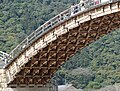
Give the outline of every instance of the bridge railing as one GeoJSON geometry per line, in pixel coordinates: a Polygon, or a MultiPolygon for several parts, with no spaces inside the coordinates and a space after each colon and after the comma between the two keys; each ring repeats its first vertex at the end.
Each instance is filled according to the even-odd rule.
{"type": "Polygon", "coordinates": [[[4,52],[0,51],[0,59],[2,62],[3,60],[6,65],[7,63],[7,61],[11,59],[7,59],[10,58],[10,55],[4,52]]]}
{"type": "Polygon", "coordinates": [[[70,14],[70,10],[68,9],[66,10],[60,14],[51,19],[45,23],[33,32],[26,38],[18,45],[17,46],[17,47],[13,49],[10,53],[11,56],[12,54],[12,58],[16,57],[19,53],[27,47],[35,40],[42,35],[52,28],[53,28],[58,24],[61,22],[63,22],[69,18],[70,14]]]}
{"type": "MultiPolygon", "coordinates": [[[[26,38],[15,48],[10,52],[10,54],[12,57],[11,61],[13,58],[14,58],[26,48],[34,41],[38,38],[40,37],[51,29],[58,25],[59,24],[74,16],[79,13],[86,9],[90,9],[88,8],[93,7],[97,5],[98,5],[98,4],[95,4],[97,3],[90,1],[92,0],[89,0],[86,4],[86,6],[82,7],[80,3],[70,7],[70,8],[62,12],[54,17],[48,21],[44,23],[44,24],[39,27],[26,38]]],[[[118,0],[107,0],[107,1],[102,3],[105,3],[108,3],[116,1],[120,1],[118,0]]],[[[99,4],[100,4],[103,4],[101,3],[100,0],[99,1],[99,4]]],[[[101,0],[102,2],[103,0],[101,0]]]]}

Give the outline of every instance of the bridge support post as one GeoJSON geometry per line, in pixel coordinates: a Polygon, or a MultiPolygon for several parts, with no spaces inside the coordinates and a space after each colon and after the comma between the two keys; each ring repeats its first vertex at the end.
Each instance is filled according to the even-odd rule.
{"type": "Polygon", "coordinates": [[[9,78],[7,77],[4,69],[0,69],[0,91],[58,91],[58,89],[57,89],[57,84],[54,83],[49,83],[43,86],[37,86],[37,85],[33,86],[30,87],[30,86],[24,86],[24,87],[21,87],[21,86],[15,86],[15,87],[14,86],[13,87],[9,87],[7,86],[7,79],[9,78]],[[13,88],[14,87],[14,88],[13,88]]]}

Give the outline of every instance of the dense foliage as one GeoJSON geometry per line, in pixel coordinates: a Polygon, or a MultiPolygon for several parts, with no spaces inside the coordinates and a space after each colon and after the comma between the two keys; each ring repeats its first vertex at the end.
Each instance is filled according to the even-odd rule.
{"type": "Polygon", "coordinates": [[[33,31],[39,26],[51,18],[69,7],[73,2],[77,2],[78,0],[44,0],[0,0],[0,50],[7,52],[9,52],[11,50],[19,43],[28,35],[33,31]]]}
{"type": "MultiPolygon", "coordinates": [[[[120,30],[118,30],[104,37],[92,44],[80,51],[79,51],[63,65],[53,78],[57,80],[58,84],[72,83],[74,85],[78,88],[89,89],[93,88],[95,89],[103,87],[107,85],[111,85],[116,83],[120,83],[120,34],[120,30]]],[[[80,1],[78,0],[0,0],[0,50],[8,53],[18,44],[28,35],[33,31],[39,26],[60,12],[64,10],[68,7],[74,2],[76,3],[80,1]]]]}

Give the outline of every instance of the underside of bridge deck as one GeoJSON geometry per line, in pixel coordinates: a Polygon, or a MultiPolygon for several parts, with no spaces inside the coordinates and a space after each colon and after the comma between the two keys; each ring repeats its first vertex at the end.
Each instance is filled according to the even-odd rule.
{"type": "Polygon", "coordinates": [[[48,46],[40,50],[38,50],[38,53],[31,58],[30,59],[28,63],[21,67],[21,71],[15,75],[14,80],[7,85],[37,85],[46,84],[51,78],[60,66],[67,60],[72,56],[79,50],[83,48],[94,41],[98,40],[100,37],[107,34],[113,30],[120,28],[120,12],[116,13],[115,13],[97,18],[98,19],[93,19],[89,21],[79,24],[79,26],[69,30],[68,31],[67,33],[57,37],[57,40],[55,40],[46,45],[48,46]]]}

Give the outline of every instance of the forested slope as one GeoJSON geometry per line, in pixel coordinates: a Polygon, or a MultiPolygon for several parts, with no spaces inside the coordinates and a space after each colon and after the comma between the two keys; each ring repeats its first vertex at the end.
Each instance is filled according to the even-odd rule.
{"type": "MultiPolygon", "coordinates": [[[[120,31],[119,29],[114,32],[104,37],[92,44],[82,50],[78,52],[64,64],[56,74],[54,78],[55,79],[57,80],[58,84],[72,83],[74,85],[79,88],[86,89],[90,89],[94,88],[95,89],[103,87],[108,85],[112,85],[116,83],[120,83],[120,31]]],[[[39,26],[48,20],[62,11],[68,8],[74,2],[76,3],[80,1],[78,0],[0,0],[0,50],[8,53],[18,44],[28,35],[33,31],[39,26]]]]}
{"type": "Polygon", "coordinates": [[[39,26],[51,18],[69,7],[73,2],[77,2],[79,0],[0,0],[0,50],[10,53],[8,52],[10,51],[19,43],[28,35],[33,31],[39,26]]]}

